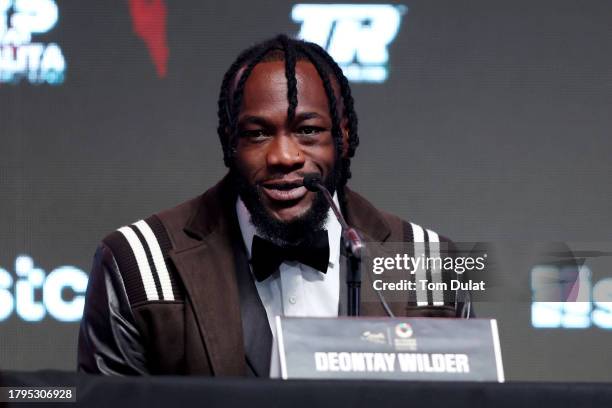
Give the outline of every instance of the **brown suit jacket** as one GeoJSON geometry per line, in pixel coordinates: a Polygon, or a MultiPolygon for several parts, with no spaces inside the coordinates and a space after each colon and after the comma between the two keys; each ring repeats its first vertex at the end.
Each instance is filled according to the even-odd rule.
{"type": "MultiPolygon", "coordinates": [[[[235,211],[236,195],[227,176],[215,186],[196,198],[112,233],[104,239],[96,254],[87,292],[85,309],[79,336],[78,369],[85,372],[109,374],[182,374],[220,376],[268,375],[272,337],[266,315],[252,278],[235,211]],[[158,244],[150,242],[154,234],[158,244]]],[[[397,217],[378,210],[361,196],[347,188],[345,215],[347,222],[358,230],[364,238],[379,250],[384,250],[387,243],[412,241],[410,225],[397,217]]],[[[455,299],[446,301],[444,306],[418,306],[412,301],[390,303],[396,316],[433,316],[454,317],[465,313],[465,303],[455,299]]],[[[372,288],[370,275],[363,274],[361,313],[365,316],[387,316],[385,309],[372,288]]]]}

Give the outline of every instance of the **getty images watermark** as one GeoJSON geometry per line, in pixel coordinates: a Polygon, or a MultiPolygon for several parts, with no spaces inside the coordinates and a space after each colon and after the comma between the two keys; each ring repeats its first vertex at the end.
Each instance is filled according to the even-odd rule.
{"type": "Polygon", "coordinates": [[[431,239],[425,242],[396,242],[379,245],[372,242],[367,244],[368,252],[362,263],[362,286],[369,285],[372,290],[361,291],[365,301],[376,301],[378,295],[382,294],[388,301],[404,302],[407,300],[421,305],[425,303],[436,305],[456,301],[459,292],[485,292],[489,286],[484,277],[488,269],[488,256],[486,249],[480,248],[473,243],[460,245],[431,239]],[[373,292],[375,297],[368,298],[373,292]]]}
{"type": "Polygon", "coordinates": [[[413,256],[405,254],[397,254],[393,257],[374,257],[372,261],[372,274],[381,275],[388,271],[399,272],[407,272],[415,279],[402,279],[392,282],[386,282],[382,279],[375,279],[372,286],[376,290],[440,290],[444,291],[455,290],[484,291],[486,284],[484,280],[474,280],[470,279],[464,280],[460,278],[466,271],[485,271],[487,254],[479,256],[460,256],[456,257],[448,256],[413,256]],[[444,272],[453,271],[458,277],[452,278],[447,281],[442,280],[444,272]],[[426,278],[429,273],[430,279],[426,278]]]}

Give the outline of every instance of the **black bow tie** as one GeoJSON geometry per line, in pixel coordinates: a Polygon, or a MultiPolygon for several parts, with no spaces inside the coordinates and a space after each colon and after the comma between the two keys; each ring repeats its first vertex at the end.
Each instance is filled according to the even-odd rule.
{"type": "Polygon", "coordinates": [[[256,279],[260,282],[266,279],[275,272],[284,261],[296,261],[309,266],[322,272],[326,273],[328,267],[329,257],[329,252],[328,234],[326,230],[322,230],[314,233],[312,237],[307,244],[301,244],[294,246],[282,247],[258,236],[254,236],[252,244],[252,248],[251,265],[256,279]]]}

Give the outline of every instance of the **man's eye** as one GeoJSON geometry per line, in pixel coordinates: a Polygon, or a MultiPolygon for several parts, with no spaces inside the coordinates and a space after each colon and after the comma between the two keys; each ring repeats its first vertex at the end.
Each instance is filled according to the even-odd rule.
{"type": "Polygon", "coordinates": [[[322,127],[310,126],[301,126],[297,131],[298,134],[308,136],[313,136],[324,131],[326,129],[320,128],[322,127]]]}
{"type": "Polygon", "coordinates": [[[244,130],[241,132],[241,136],[245,138],[254,139],[261,139],[267,136],[265,130],[261,129],[257,129],[253,130],[244,130]]]}

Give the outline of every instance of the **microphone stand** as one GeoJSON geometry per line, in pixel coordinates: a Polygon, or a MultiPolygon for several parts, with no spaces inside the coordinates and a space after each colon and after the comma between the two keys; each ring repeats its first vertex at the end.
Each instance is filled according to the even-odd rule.
{"type": "MultiPolygon", "coordinates": [[[[355,255],[353,252],[349,252],[347,259],[347,278],[346,282],[347,286],[347,294],[348,298],[347,304],[348,308],[347,312],[348,316],[360,316],[360,299],[361,277],[361,273],[360,269],[361,259],[359,255],[355,255]]],[[[350,249],[350,244],[345,246],[350,249]]]]}
{"type": "Polygon", "coordinates": [[[346,278],[347,290],[347,310],[348,316],[360,316],[360,311],[361,261],[365,246],[361,238],[355,229],[349,226],[346,222],[343,216],[335,204],[331,195],[327,188],[322,184],[318,175],[311,175],[309,174],[304,176],[304,186],[311,191],[320,191],[324,196],[330,207],[341,225],[343,242],[347,253],[347,274],[346,278]]]}

